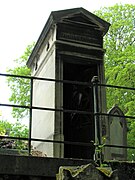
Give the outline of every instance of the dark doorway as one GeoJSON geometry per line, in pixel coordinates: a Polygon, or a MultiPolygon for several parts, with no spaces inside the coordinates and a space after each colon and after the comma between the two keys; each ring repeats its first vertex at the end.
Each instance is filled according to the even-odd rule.
{"type": "MultiPolygon", "coordinates": [[[[89,142],[94,141],[94,120],[93,115],[89,115],[74,113],[64,113],[63,117],[64,121],[64,141],[80,142],[91,143],[89,142]]],[[[64,109],[76,110],[83,111],[93,112],[93,103],[92,88],[88,86],[68,84],[64,84],[63,87],[63,105],[64,109]]],[[[92,77],[97,75],[97,65],[95,64],[86,65],[80,64],[65,63],[63,65],[63,79],[66,80],[76,81],[87,82],[91,82],[92,77]]],[[[92,147],[77,145],[71,145],[65,144],[64,149],[64,157],[67,158],[78,158],[89,159],[93,159],[94,149],[93,145],[92,147]]]]}

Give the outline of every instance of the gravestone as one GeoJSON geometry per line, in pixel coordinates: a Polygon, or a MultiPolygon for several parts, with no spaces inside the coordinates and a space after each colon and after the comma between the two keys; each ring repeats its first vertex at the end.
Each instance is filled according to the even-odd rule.
{"type": "MultiPolygon", "coordinates": [[[[109,126],[109,139],[110,145],[125,146],[127,146],[127,123],[125,117],[124,119],[124,114],[120,108],[116,105],[108,112],[109,116],[108,118],[109,126]],[[112,115],[117,115],[115,116],[110,116],[112,115]],[[121,117],[116,117],[119,116],[121,117]]],[[[108,151],[110,153],[108,158],[111,160],[127,160],[127,149],[125,148],[108,147],[107,147],[108,151]]]]}
{"type": "MultiPolygon", "coordinates": [[[[72,9],[57,11],[51,13],[35,46],[26,65],[32,70],[32,76],[55,79],[58,80],[66,80],[74,82],[78,81],[90,83],[93,76],[98,76],[101,83],[105,83],[104,72],[104,64],[103,59],[104,55],[103,42],[103,37],[108,31],[110,24],[86,10],[82,8],[76,8],[72,9]]],[[[51,81],[34,80],[33,93],[33,106],[43,107],[55,109],[68,110],[86,111],[90,114],[80,114],[76,112],[68,112],[34,109],[32,113],[32,138],[38,138],[50,140],[67,141],[89,143],[95,140],[95,127],[93,114],[94,110],[92,90],[91,85],[83,86],[75,84],[63,83],[59,83],[51,81]]],[[[82,158],[93,159],[94,150],[94,146],[86,146],[66,144],[35,142],[33,140],[32,145],[49,156],[54,157],[77,158],[82,158]]],[[[106,106],[105,91],[103,87],[99,87],[99,92],[100,96],[99,101],[100,112],[106,112],[106,106]]],[[[100,123],[100,128],[101,130],[103,125],[108,130],[108,123],[104,117],[100,123]]],[[[100,135],[102,138],[102,129],[100,135]]]]}

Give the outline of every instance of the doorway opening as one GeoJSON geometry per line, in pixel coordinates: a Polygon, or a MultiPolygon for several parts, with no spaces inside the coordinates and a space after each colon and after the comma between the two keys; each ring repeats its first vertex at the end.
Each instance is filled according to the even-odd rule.
{"type": "MultiPolygon", "coordinates": [[[[74,112],[70,113],[68,113],[64,112],[63,117],[63,127],[64,139],[65,141],[78,142],[89,143],[92,141],[94,141],[95,131],[94,123],[94,119],[93,115],[87,114],[79,114],[74,112]]],[[[75,110],[83,111],[94,112],[93,101],[92,88],[89,86],[70,84],[68,84],[64,83],[63,88],[63,107],[64,109],[75,110]]],[[[98,74],[97,64],[76,64],[64,62],[63,67],[63,80],[67,80],[85,82],[91,82],[91,79],[98,74]]],[[[78,158],[89,159],[93,159],[94,151],[94,146],[89,146],[75,145],[65,144],[64,147],[64,157],[67,158],[78,158]]]]}

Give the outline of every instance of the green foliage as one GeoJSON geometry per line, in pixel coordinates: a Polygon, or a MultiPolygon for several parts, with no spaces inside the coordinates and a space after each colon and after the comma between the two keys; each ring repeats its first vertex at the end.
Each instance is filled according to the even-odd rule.
{"type": "MultiPolygon", "coordinates": [[[[19,122],[14,123],[14,124],[7,121],[1,120],[0,121],[0,136],[5,135],[13,137],[24,138],[28,138],[28,130],[27,126],[23,125],[19,122]]],[[[17,140],[13,140],[5,139],[5,138],[0,140],[0,148],[9,148],[13,149],[24,150],[28,148],[27,145],[27,141],[17,140]]]]}
{"type": "MultiPolygon", "coordinates": [[[[129,143],[129,145],[133,147],[135,147],[135,121],[133,121],[130,126],[129,129],[128,138],[127,136],[129,143]]],[[[128,152],[128,156],[129,160],[135,161],[135,149],[129,149],[128,152]]]]}
{"type": "MultiPolygon", "coordinates": [[[[13,103],[13,104],[29,106],[30,102],[30,80],[25,78],[8,77],[7,79],[8,83],[9,88],[10,86],[11,92],[11,96],[9,99],[9,101],[13,103]]],[[[29,57],[34,46],[34,43],[30,45],[29,44],[25,51],[23,55],[18,59],[15,60],[16,64],[16,67],[13,69],[9,69],[8,72],[9,74],[25,76],[29,76],[31,72],[29,68],[26,65],[26,61],[27,63],[28,57],[29,57]]],[[[22,118],[27,116],[29,112],[28,113],[28,109],[21,108],[17,108],[13,107],[13,109],[12,114],[15,119],[16,117],[18,121],[19,120],[22,118]]]]}
{"type": "MultiPolygon", "coordinates": [[[[133,21],[135,16],[135,5],[130,5],[128,4],[124,5],[120,5],[116,4],[115,6],[111,7],[106,7],[96,12],[97,15],[111,24],[110,28],[104,40],[104,48],[106,49],[105,60],[105,67],[106,83],[108,84],[122,86],[130,87],[134,87],[135,89],[135,32],[134,25],[133,21]]],[[[125,115],[135,116],[135,91],[131,90],[127,90],[114,88],[107,88],[107,104],[108,110],[115,104],[116,104],[121,108],[125,115]]],[[[128,137],[128,145],[133,146],[135,146],[134,133],[135,135],[135,124],[133,120],[128,120],[128,130],[129,128],[128,137]]],[[[132,153],[130,152],[130,157],[132,153]]]]}
{"type": "Polygon", "coordinates": [[[9,129],[10,130],[12,127],[12,126],[9,122],[0,120],[0,135],[5,135],[9,129]]]}
{"type": "MultiPolygon", "coordinates": [[[[105,7],[95,13],[103,19],[111,23],[110,29],[105,37],[104,42],[104,48],[106,49],[105,58],[105,67],[106,83],[109,84],[130,87],[135,87],[135,35],[135,31],[133,25],[133,20],[135,13],[135,6],[133,5],[125,4],[127,5],[120,5],[116,4],[115,6],[111,7],[105,7]]],[[[119,105],[126,115],[127,114],[134,115],[134,112],[131,105],[130,107],[128,102],[133,101],[134,97],[133,96],[133,92],[129,92],[121,90],[115,89],[108,89],[107,91],[108,105],[108,109],[112,107],[115,104],[119,105]]]]}

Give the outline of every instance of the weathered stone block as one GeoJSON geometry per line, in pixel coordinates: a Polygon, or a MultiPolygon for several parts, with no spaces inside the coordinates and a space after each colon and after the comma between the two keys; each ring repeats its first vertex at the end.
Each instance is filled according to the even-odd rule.
{"type": "Polygon", "coordinates": [[[82,180],[106,180],[110,179],[113,180],[117,180],[118,178],[117,171],[111,172],[113,171],[111,171],[106,168],[97,168],[92,164],[86,164],[88,165],[76,166],[64,166],[59,168],[59,174],[57,176],[57,180],[79,180],[77,179],[82,180]]]}

